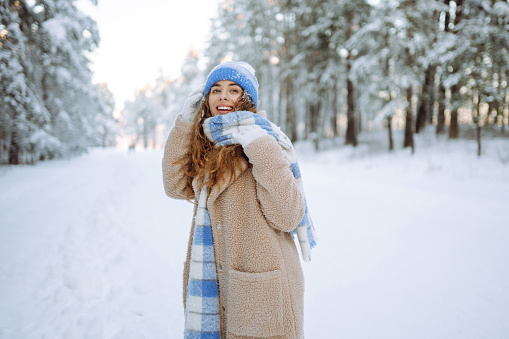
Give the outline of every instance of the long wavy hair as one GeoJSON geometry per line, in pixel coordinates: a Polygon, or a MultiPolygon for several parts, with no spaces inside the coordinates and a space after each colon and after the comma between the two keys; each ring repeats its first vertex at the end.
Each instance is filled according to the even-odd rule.
{"type": "MultiPolygon", "coordinates": [[[[236,170],[241,168],[241,163],[247,159],[240,144],[216,147],[213,142],[208,139],[203,130],[203,124],[204,120],[212,116],[209,104],[210,91],[203,100],[195,115],[193,123],[190,144],[190,151],[180,160],[177,163],[181,164],[187,180],[186,193],[189,201],[194,194],[192,184],[195,177],[198,177],[197,181],[200,188],[205,184],[207,185],[207,194],[210,195],[212,188],[216,185],[220,186],[224,184],[227,177],[229,177],[229,184],[236,179],[236,170]]],[[[248,94],[244,91],[235,104],[234,111],[250,111],[257,114],[255,105],[248,94]]]]}

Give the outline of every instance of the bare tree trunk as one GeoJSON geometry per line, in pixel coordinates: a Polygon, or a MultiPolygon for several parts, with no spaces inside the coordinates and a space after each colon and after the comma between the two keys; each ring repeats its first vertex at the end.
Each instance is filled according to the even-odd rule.
{"type": "Polygon", "coordinates": [[[437,70],[437,66],[433,66],[432,71],[430,75],[428,91],[428,99],[429,97],[428,106],[429,111],[428,118],[428,124],[432,125],[434,116],[436,97],[436,83],[435,79],[437,70]]]}
{"type": "Polygon", "coordinates": [[[357,147],[357,131],[355,111],[354,94],[354,87],[352,81],[349,79],[347,79],[347,121],[346,140],[346,144],[350,144],[357,147]]]}
{"type": "MultiPolygon", "coordinates": [[[[442,80],[444,76],[441,76],[439,81],[438,94],[438,107],[437,118],[436,135],[445,134],[445,111],[446,89],[443,84],[442,80]]],[[[445,13],[444,22],[444,31],[449,33],[450,16],[450,12],[448,9],[445,13]]],[[[444,0],[444,4],[448,7],[450,6],[450,0],[444,0]]]]}
{"type": "Polygon", "coordinates": [[[413,133],[413,116],[412,101],[412,97],[413,93],[412,86],[407,87],[407,95],[406,93],[407,98],[406,115],[405,124],[405,128],[404,147],[411,147],[412,153],[412,155],[415,151],[413,133]]]}
{"type": "Polygon", "coordinates": [[[501,105],[500,103],[500,108],[501,114],[500,112],[501,118],[501,134],[505,134],[505,123],[504,106],[506,105],[507,101],[507,91],[505,91],[505,93],[502,98],[501,105]]]}
{"type": "Polygon", "coordinates": [[[268,76],[269,80],[265,82],[266,92],[267,103],[264,105],[269,113],[271,117],[272,121],[277,122],[279,121],[279,114],[280,114],[279,110],[275,110],[274,107],[273,99],[274,87],[274,81],[271,80],[274,79],[272,67],[268,63],[265,67],[265,71],[268,76]]]}
{"type": "MultiPolygon", "coordinates": [[[[506,101],[506,93],[507,91],[502,89],[500,85],[498,88],[498,92],[500,99],[497,106],[497,116],[495,120],[497,124],[500,120],[501,128],[501,132],[503,135],[504,131],[504,105],[506,101]]],[[[501,67],[499,67],[499,71],[498,73],[500,78],[503,78],[501,67]]]]}
{"type": "Polygon", "coordinates": [[[338,119],[337,121],[338,113],[338,86],[338,82],[336,78],[334,76],[334,83],[332,91],[332,114],[331,121],[333,136],[336,137],[339,135],[338,124],[338,119]]]}
{"type": "MultiPolygon", "coordinates": [[[[351,64],[351,51],[349,51],[346,59],[347,67],[346,77],[347,95],[347,126],[345,143],[353,145],[354,147],[357,146],[357,125],[355,111],[355,101],[354,86],[352,82],[349,77],[352,65],[351,64]]],[[[352,31],[353,19],[353,12],[349,11],[351,12],[347,12],[347,29],[345,37],[345,40],[348,41],[353,33],[352,31]]]]}
{"type": "Polygon", "coordinates": [[[449,139],[457,139],[459,136],[459,132],[458,113],[460,97],[459,90],[459,86],[455,85],[454,85],[452,86],[451,87],[451,111],[449,131],[449,139]]]}
{"type": "Polygon", "coordinates": [[[319,149],[319,138],[320,140],[319,129],[318,131],[320,116],[319,118],[320,111],[320,107],[321,107],[320,103],[311,103],[307,106],[309,106],[310,126],[310,131],[309,138],[310,136],[315,146],[315,150],[318,151],[319,149]]]}
{"type": "Polygon", "coordinates": [[[417,110],[416,124],[415,133],[419,133],[432,119],[432,113],[434,97],[434,85],[435,67],[429,66],[425,72],[425,78],[422,87],[417,110]]]}
{"type": "Polygon", "coordinates": [[[480,123],[481,117],[480,108],[481,102],[481,98],[479,90],[478,89],[476,96],[477,96],[476,111],[476,116],[474,117],[474,121],[476,125],[476,138],[478,146],[478,152],[477,154],[479,158],[481,155],[481,128],[480,123]]]}
{"type": "Polygon", "coordinates": [[[393,117],[389,115],[386,119],[386,123],[388,128],[389,149],[389,151],[392,151],[394,148],[393,138],[392,127],[392,119],[393,117]]]}
{"type": "MultiPolygon", "coordinates": [[[[292,142],[297,141],[297,119],[294,101],[294,86],[293,82],[292,69],[287,69],[284,78],[284,83],[285,103],[286,107],[285,111],[286,115],[286,133],[292,142]]],[[[284,38],[284,52],[282,56],[286,67],[290,67],[290,63],[293,43],[294,39],[294,32],[292,26],[293,25],[290,14],[294,6],[291,0],[282,0],[283,6],[282,10],[285,19],[284,24],[284,30],[283,34],[284,38]]]]}
{"type": "MultiPolygon", "coordinates": [[[[409,85],[406,90],[406,101],[407,99],[406,108],[405,128],[404,143],[404,147],[411,147],[412,155],[415,151],[414,143],[413,118],[413,108],[412,104],[413,90],[412,85],[409,85]]],[[[408,47],[405,48],[406,56],[405,66],[409,68],[413,66],[414,62],[413,61],[413,57],[408,47]]]]}
{"type": "Polygon", "coordinates": [[[440,135],[445,133],[445,109],[446,91],[441,81],[440,80],[440,84],[438,94],[439,95],[438,102],[437,122],[436,131],[436,135],[440,135]]]}
{"type": "MultiPolygon", "coordinates": [[[[458,110],[460,105],[461,96],[458,90],[462,87],[458,84],[451,86],[451,119],[449,131],[449,139],[458,139],[459,135],[458,110]]],[[[456,27],[461,20],[463,11],[463,0],[455,0],[456,6],[456,16],[454,20],[454,26],[456,27]]],[[[458,72],[458,67],[454,67],[453,74],[458,72]]]]}
{"type": "Polygon", "coordinates": [[[296,113],[294,103],[294,98],[293,83],[291,77],[287,76],[285,79],[285,86],[286,108],[286,131],[288,136],[292,142],[297,141],[297,128],[296,113]]]}
{"type": "Polygon", "coordinates": [[[11,135],[11,140],[9,148],[9,164],[19,164],[19,153],[18,136],[16,130],[14,130],[11,135]]]}
{"type": "Polygon", "coordinates": [[[284,83],[284,80],[280,80],[279,84],[279,88],[278,107],[277,105],[279,112],[278,121],[278,125],[281,126],[286,126],[286,109],[284,115],[282,114],[283,108],[283,99],[286,94],[284,83]]]}

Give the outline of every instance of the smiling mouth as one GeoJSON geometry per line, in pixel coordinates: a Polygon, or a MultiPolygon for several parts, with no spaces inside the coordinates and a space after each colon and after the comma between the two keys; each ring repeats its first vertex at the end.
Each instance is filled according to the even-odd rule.
{"type": "Polygon", "coordinates": [[[228,113],[233,111],[233,107],[229,106],[218,106],[217,109],[218,112],[221,113],[228,113]]]}

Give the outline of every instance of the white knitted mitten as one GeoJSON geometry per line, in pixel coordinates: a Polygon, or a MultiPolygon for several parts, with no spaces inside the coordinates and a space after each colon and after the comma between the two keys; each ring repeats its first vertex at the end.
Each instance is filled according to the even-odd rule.
{"type": "Polygon", "coordinates": [[[201,86],[192,91],[189,95],[185,102],[181,113],[180,114],[183,120],[189,122],[193,122],[197,109],[200,103],[203,98],[204,85],[201,86]]]}
{"type": "Polygon", "coordinates": [[[235,129],[235,132],[232,133],[232,137],[237,143],[241,144],[244,149],[248,144],[261,137],[268,135],[267,131],[261,127],[257,125],[244,125],[246,126],[241,126],[235,129]]]}

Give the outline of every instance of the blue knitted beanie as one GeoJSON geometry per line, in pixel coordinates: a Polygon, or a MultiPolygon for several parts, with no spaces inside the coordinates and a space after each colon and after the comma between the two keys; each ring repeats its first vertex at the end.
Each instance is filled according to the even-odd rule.
{"type": "Polygon", "coordinates": [[[255,75],[255,71],[252,66],[245,62],[239,62],[227,61],[215,67],[210,73],[207,78],[203,94],[206,96],[209,92],[212,86],[217,82],[223,80],[230,80],[236,83],[249,94],[256,108],[258,101],[258,87],[259,87],[257,79],[255,75]]]}

